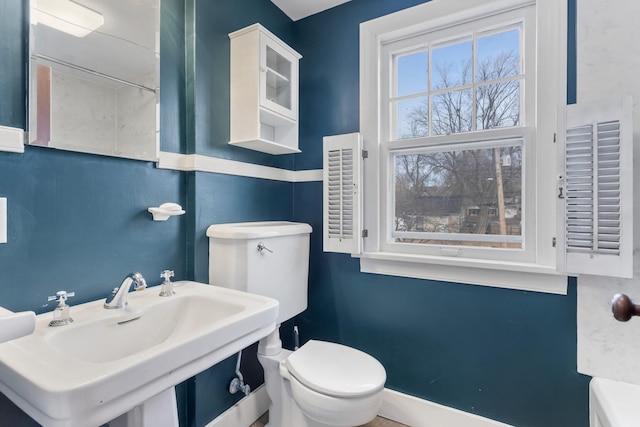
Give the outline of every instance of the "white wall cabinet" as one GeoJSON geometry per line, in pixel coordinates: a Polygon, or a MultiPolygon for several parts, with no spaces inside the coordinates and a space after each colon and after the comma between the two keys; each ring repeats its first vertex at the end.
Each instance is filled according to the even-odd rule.
{"type": "Polygon", "coordinates": [[[285,154],[301,152],[298,148],[298,62],[301,56],[260,24],[255,24],[230,34],[230,140],[229,144],[272,154],[285,154]]]}

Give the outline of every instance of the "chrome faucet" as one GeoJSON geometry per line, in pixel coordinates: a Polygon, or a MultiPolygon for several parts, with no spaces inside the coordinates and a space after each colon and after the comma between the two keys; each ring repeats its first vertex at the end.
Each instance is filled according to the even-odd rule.
{"type": "Polygon", "coordinates": [[[120,286],[114,289],[111,295],[106,300],[104,304],[104,309],[114,309],[126,307],[129,292],[132,290],[136,291],[145,289],[147,286],[144,277],[139,273],[129,273],[123,280],[120,286]]]}

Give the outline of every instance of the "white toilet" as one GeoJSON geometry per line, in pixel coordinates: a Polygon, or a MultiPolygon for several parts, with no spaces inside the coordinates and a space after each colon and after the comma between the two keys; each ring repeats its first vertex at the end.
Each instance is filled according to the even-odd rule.
{"type": "Polygon", "coordinates": [[[356,349],[333,343],[311,340],[294,352],[283,349],[279,336],[279,324],[307,309],[309,250],[309,236],[312,230],[308,224],[288,222],[256,222],[252,223],[218,224],[210,226],[206,232],[210,242],[209,283],[271,297],[279,301],[278,329],[259,342],[258,358],[264,369],[267,392],[272,402],[269,411],[269,427],[322,427],[326,426],[351,427],[367,423],[376,416],[380,407],[386,375],[384,367],[373,357],[356,349]]]}

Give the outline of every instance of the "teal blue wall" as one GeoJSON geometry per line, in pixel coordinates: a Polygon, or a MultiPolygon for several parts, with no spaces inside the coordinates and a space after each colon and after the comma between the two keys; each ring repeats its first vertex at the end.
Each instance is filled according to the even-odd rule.
{"type": "MultiPolygon", "coordinates": [[[[186,112],[193,115],[193,132],[187,131],[187,152],[293,170],[293,155],[274,156],[229,145],[230,54],[228,34],[238,29],[260,22],[288,43],[292,41],[292,23],[271,1],[259,0],[195,1],[195,53],[193,63],[187,63],[187,69],[192,66],[195,83],[186,97],[193,97],[193,111],[186,112]]],[[[215,223],[272,220],[291,220],[293,216],[293,185],[289,183],[251,178],[197,172],[189,174],[188,198],[195,207],[191,222],[187,252],[189,274],[197,281],[208,282],[208,240],[205,234],[208,226],[215,223]]],[[[231,395],[226,391],[229,383],[234,376],[235,358],[230,358],[188,381],[188,426],[202,426],[239,400],[241,395],[231,395]]],[[[256,357],[256,345],[243,353],[243,374],[247,383],[254,389],[263,382],[262,372],[256,357]]]]}
{"type": "Polygon", "coordinates": [[[0,5],[0,55],[1,60],[0,65],[0,93],[2,97],[0,103],[0,125],[23,128],[26,120],[26,78],[27,52],[25,48],[28,38],[26,27],[23,23],[27,15],[26,2],[16,1],[2,1],[0,5]]]}
{"type": "MultiPolygon", "coordinates": [[[[318,338],[354,346],[376,356],[388,371],[388,388],[517,426],[564,427],[588,425],[588,377],[576,373],[576,283],[571,279],[567,297],[495,288],[360,273],[358,260],[342,254],[322,253],[322,184],[315,182],[294,184],[295,220],[312,224],[309,308],[296,319],[303,340],[318,338]]],[[[322,136],[359,131],[359,23],[424,1],[354,0],[347,4],[295,23],[295,47],[302,55],[300,101],[300,147],[303,153],[296,157],[296,170],[322,168],[322,136]]],[[[569,28],[569,87],[566,95],[571,103],[575,98],[575,20],[572,15],[569,28]]],[[[575,15],[575,2],[570,1],[570,12],[575,15]]]]}
{"type": "Polygon", "coordinates": [[[294,155],[275,156],[228,145],[229,139],[230,66],[229,33],[253,24],[259,22],[286,42],[293,44],[292,30],[293,26],[291,20],[268,0],[216,0],[196,2],[196,41],[195,90],[196,148],[196,153],[287,169],[294,169],[294,155]]]}
{"type": "MultiPolygon", "coordinates": [[[[102,298],[131,271],[141,271],[151,285],[159,284],[159,271],[168,268],[175,270],[176,278],[208,282],[206,226],[218,222],[291,219],[293,214],[293,186],[289,183],[215,174],[189,173],[156,169],[153,163],[67,152],[27,146],[24,154],[0,153],[0,197],[8,197],[8,244],[0,244],[0,305],[16,310],[50,311],[46,298],[61,289],[77,292],[71,304],[102,298]],[[187,215],[165,222],[152,222],[146,208],[174,200],[187,208],[187,215]]],[[[291,21],[269,2],[197,2],[196,15],[212,17],[197,22],[197,50],[191,64],[185,52],[185,33],[191,27],[184,13],[192,1],[163,0],[161,42],[161,146],[163,150],[180,153],[194,152],[293,169],[293,158],[277,158],[228,146],[228,126],[220,127],[220,120],[228,122],[228,32],[259,21],[273,25],[283,38],[290,38],[291,21]],[[198,70],[197,93],[184,81],[190,66],[198,70]],[[186,101],[194,98],[197,103],[197,122],[188,121],[195,108],[186,101]],[[227,21],[223,16],[237,16],[227,21]]],[[[26,128],[27,2],[17,1],[0,3],[0,125],[26,128]]],[[[181,426],[202,426],[240,399],[226,391],[235,367],[235,360],[230,359],[180,385],[177,389],[181,426]]],[[[37,425],[3,396],[0,400],[1,425],[37,425]]],[[[244,368],[247,380],[254,388],[263,382],[253,348],[245,352],[244,368]]]]}
{"type": "MultiPolygon", "coordinates": [[[[303,341],[313,337],[354,345],[378,357],[388,370],[388,388],[520,426],[582,426],[587,424],[587,378],[576,373],[575,283],[570,281],[569,296],[559,296],[447,283],[361,274],[356,260],[344,255],[322,253],[321,183],[290,183],[196,172],[183,173],[158,169],[151,163],[28,147],[24,154],[0,153],[0,197],[9,197],[9,243],[0,245],[0,305],[15,310],[49,311],[45,297],[60,289],[76,291],[75,303],[103,297],[130,271],[139,270],[155,285],[161,269],[173,268],[178,278],[208,281],[206,228],[213,223],[261,220],[296,220],[310,223],[315,230],[312,236],[309,309],[295,320],[301,330],[303,341]],[[187,215],[164,223],[151,222],[145,208],[167,201],[177,201],[187,208],[187,215]]],[[[358,23],[423,2],[419,0],[357,0],[294,24],[268,0],[163,0],[161,42],[161,146],[164,151],[201,154],[300,171],[321,168],[321,136],[358,130],[358,23]],[[301,53],[300,143],[302,155],[271,156],[227,145],[229,134],[229,32],[259,21],[301,53]]],[[[26,120],[26,1],[0,2],[0,125],[24,128],[26,120]]],[[[226,392],[236,362],[232,357],[177,387],[181,425],[201,427],[241,398],[226,392]]],[[[263,382],[254,345],[243,353],[243,374],[253,389],[263,382]]],[[[0,395],[1,424],[21,426],[37,425],[0,395]]],[[[569,101],[575,98],[574,21],[570,21],[569,101]]],[[[289,346],[292,321],[287,323],[283,339],[289,346]]],[[[569,0],[570,9],[575,13],[575,0],[569,0]]]]}

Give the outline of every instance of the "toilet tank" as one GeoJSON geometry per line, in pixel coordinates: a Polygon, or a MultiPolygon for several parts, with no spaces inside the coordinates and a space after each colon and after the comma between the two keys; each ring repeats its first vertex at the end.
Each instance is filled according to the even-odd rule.
{"type": "Polygon", "coordinates": [[[309,250],[309,240],[312,229],[309,224],[290,222],[251,222],[247,223],[214,224],[209,227],[206,234],[209,238],[209,284],[235,289],[270,297],[279,301],[279,310],[278,323],[282,323],[307,309],[309,250]]]}

